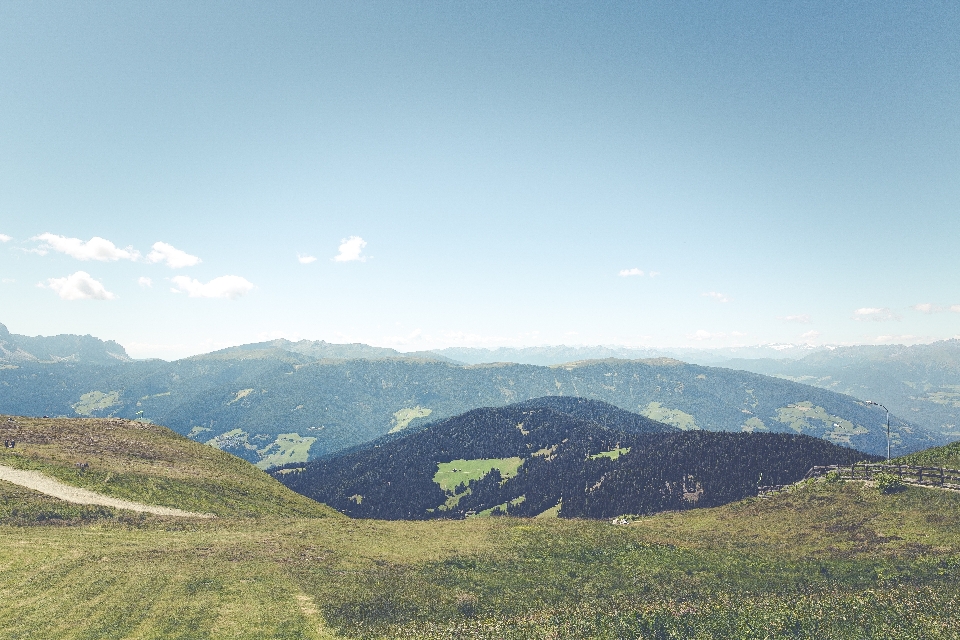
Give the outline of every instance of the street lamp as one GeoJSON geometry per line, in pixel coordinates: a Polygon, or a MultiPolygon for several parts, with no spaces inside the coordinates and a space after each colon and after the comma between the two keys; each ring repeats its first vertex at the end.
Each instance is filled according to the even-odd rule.
{"type": "Polygon", "coordinates": [[[879,407],[883,409],[886,413],[886,426],[887,448],[887,462],[889,462],[891,458],[890,451],[890,423],[889,410],[883,405],[879,403],[872,401],[866,401],[866,405],[874,405],[879,407]]]}

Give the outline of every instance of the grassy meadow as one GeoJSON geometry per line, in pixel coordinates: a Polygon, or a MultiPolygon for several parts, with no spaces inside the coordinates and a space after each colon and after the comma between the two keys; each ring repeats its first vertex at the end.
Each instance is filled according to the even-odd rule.
{"type": "Polygon", "coordinates": [[[0,448],[0,464],[17,468],[41,471],[63,482],[127,500],[224,516],[277,514],[312,516],[335,515],[335,511],[286,489],[264,472],[236,457],[178,435],[165,427],[145,422],[110,419],[18,418],[0,416],[0,434],[3,440],[16,440],[16,448],[0,448]],[[88,465],[83,471],[76,466],[83,463],[88,465]]]}
{"type": "MultiPolygon", "coordinates": [[[[234,498],[232,514],[224,503],[204,503],[222,511],[215,520],[189,520],[70,505],[0,481],[0,638],[586,638],[960,638],[960,493],[912,487],[887,495],[864,483],[817,480],[765,499],[750,499],[722,507],[631,518],[626,526],[587,520],[491,518],[420,522],[353,520],[291,501],[289,514],[265,508],[262,490],[275,501],[286,495],[262,485],[234,498]]],[[[188,467],[206,481],[222,472],[202,471],[201,455],[166,472],[192,487],[188,467]]],[[[61,443],[43,451],[50,468],[69,469],[61,443]]],[[[131,472],[146,474],[141,463],[131,459],[131,472]]],[[[261,472],[243,463],[251,479],[261,472]]]]}

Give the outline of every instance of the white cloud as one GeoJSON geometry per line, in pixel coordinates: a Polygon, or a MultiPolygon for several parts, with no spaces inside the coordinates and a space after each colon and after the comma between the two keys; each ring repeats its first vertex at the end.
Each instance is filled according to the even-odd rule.
{"type": "Polygon", "coordinates": [[[335,261],[341,262],[352,261],[365,261],[367,257],[361,257],[361,253],[363,249],[367,244],[360,236],[352,236],[341,241],[339,248],[339,254],[332,259],[335,261]]]}
{"type": "Polygon", "coordinates": [[[298,260],[301,264],[309,264],[316,261],[318,259],[313,256],[301,256],[298,252],[297,256],[298,260]]]}
{"type": "Polygon", "coordinates": [[[950,311],[958,313],[960,313],[960,304],[956,304],[958,305],[951,305],[950,307],[950,311]]]}
{"type": "Polygon", "coordinates": [[[4,234],[0,234],[0,242],[4,243],[8,242],[13,239],[11,238],[13,237],[4,234]]]}
{"type": "Polygon", "coordinates": [[[147,260],[152,263],[159,263],[166,262],[168,267],[175,269],[194,266],[202,261],[199,257],[191,255],[168,244],[163,242],[157,242],[152,245],[152,252],[147,256],[147,260]]]}
{"type": "Polygon", "coordinates": [[[950,307],[946,307],[929,303],[921,303],[910,306],[910,308],[916,311],[926,314],[933,314],[951,310],[955,310],[960,309],[960,305],[955,305],[950,307]]]}
{"type": "Polygon", "coordinates": [[[820,337],[821,333],[815,330],[811,330],[804,333],[799,336],[800,338],[809,342],[815,341],[820,337]]]}
{"type": "Polygon", "coordinates": [[[811,324],[811,318],[809,314],[798,314],[796,315],[791,315],[780,318],[786,322],[790,322],[802,324],[811,324]]]}
{"type": "Polygon", "coordinates": [[[47,284],[39,283],[39,287],[52,289],[57,292],[60,298],[66,300],[92,299],[101,300],[110,300],[116,297],[113,293],[107,291],[101,283],[84,271],[79,271],[71,275],[63,278],[51,278],[47,280],[47,284]]]}
{"type": "Polygon", "coordinates": [[[890,308],[858,308],[854,313],[852,317],[859,321],[878,321],[899,320],[899,318],[890,308]]]}
{"type": "Polygon", "coordinates": [[[688,338],[696,340],[705,340],[718,338],[722,338],[726,336],[726,334],[721,332],[717,333],[711,333],[701,329],[696,331],[695,333],[689,335],[688,338]]]}
{"type": "Polygon", "coordinates": [[[624,269],[619,272],[619,276],[622,277],[639,276],[643,276],[644,272],[637,268],[632,268],[630,269],[624,269]]]}
{"type": "Polygon", "coordinates": [[[151,278],[147,277],[139,277],[138,280],[138,284],[140,287],[147,288],[152,287],[153,282],[151,278]]]}
{"type": "Polygon", "coordinates": [[[45,233],[33,238],[44,243],[40,249],[33,251],[45,255],[40,252],[48,249],[63,253],[81,261],[92,260],[102,261],[137,260],[141,254],[131,247],[123,249],[117,247],[110,241],[96,236],[85,242],[77,238],[69,238],[49,233],[45,233]]]}
{"type": "Polygon", "coordinates": [[[705,297],[710,297],[715,299],[719,302],[724,303],[728,302],[729,300],[726,295],[716,292],[708,292],[701,295],[705,297]]]}
{"type": "Polygon", "coordinates": [[[653,278],[658,276],[662,273],[657,271],[656,271],[652,271],[648,274],[650,278],[653,278]]]}
{"type": "Polygon", "coordinates": [[[185,276],[178,276],[171,279],[178,289],[173,289],[174,293],[185,292],[191,297],[210,298],[224,298],[235,299],[245,294],[254,288],[253,284],[239,276],[228,275],[216,278],[205,284],[185,276]]]}

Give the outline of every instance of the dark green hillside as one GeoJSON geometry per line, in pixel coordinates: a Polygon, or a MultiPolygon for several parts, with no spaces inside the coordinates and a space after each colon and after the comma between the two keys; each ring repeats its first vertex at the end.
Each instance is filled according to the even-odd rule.
{"type": "Polygon", "coordinates": [[[515,404],[517,408],[527,409],[544,408],[563,413],[581,420],[586,420],[607,428],[634,433],[660,433],[677,432],[678,428],[617,407],[605,402],[578,397],[546,396],[515,404]]]}
{"type": "MultiPolygon", "coordinates": [[[[506,405],[548,395],[577,396],[597,400],[688,430],[802,433],[877,454],[886,450],[882,412],[844,395],[789,381],[740,371],[690,365],[672,360],[608,360],[575,363],[554,367],[509,364],[468,366],[410,358],[332,360],[282,347],[282,341],[168,363],[163,361],[117,362],[111,365],[76,363],[21,363],[0,366],[0,411],[24,415],[115,417],[141,417],[167,426],[198,441],[210,443],[265,468],[319,457],[401,430],[457,415],[474,408],[506,405]]],[[[894,424],[894,453],[899,454],[945,443],[946,439],[895,419],[894,424]]]]}
{"type": "Polygon", "coordinates": [[[893,460],[893,464],[902,464],[933,467],[942,467],[954,469],[960,469],[960,442],[956,442],[940,447],[935,447],[897,458],[893,460]]]}
{"type": "Polygon", "coordinates": [[[807,436],[776,434],[682,432],[660,425],[643,425],[640,431],[627,412],[605,411],[601,402],[578,403],[550,398],[502,408],[477,409],[440,422],[396,440],[374,443],[357,451],[307,464],[302,470],[284,469],[274,475],[290,488],[356,517],[391,519],[459,518],[476,513],[530,517],[552,512],[562,517],[603,518],[625,513],[646,513],[721,505],[756,494],[758,484],[787,484],[800,480],[813,465],[848,464],[865,458],[862,453],[807,436]],[[577,412],[586,411],[607,418],[607,426],[537,405],[560,405],[577,412]],[[623,430],[615,429],[612,415],[624,415],[623,430]]]}

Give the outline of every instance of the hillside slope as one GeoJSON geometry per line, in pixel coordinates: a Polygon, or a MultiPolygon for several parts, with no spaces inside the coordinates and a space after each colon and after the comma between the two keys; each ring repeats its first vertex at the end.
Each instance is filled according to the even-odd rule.
{"type": "MultiPolygon", "coordinates": [[[[223,516],[292,515],[315,517],[330,516],[334,511],[290,491],[250,464],[210,447],[194,442],[162,426],[115,419],[46,419],[0,416],[0,440],[16,442],[15,448],[0,448],[0,464],[18,469],[35,470],[66,484],[91,490],[115,498],[152,505],[223,516]]],[[[0,482],[9,491],[9,483],[0,482]]]]}
{"type": "MultiPolygon", "coordinates": [[[[501,406],[547,395],[579,396],[602,401],[684,429],[802,433],[877,454],[886,450],[882,411],[840,394],[777,378],[740,371],[691,365],[672,360],[610,360],[581,362],[552,367],[507,364],[468,366],[410,358],[331,360],[274,347],[243,349],[173,362],[147,361],[103,365],[76,363],[43,364],[29,363],[0,367],[0,412],[28,415],[145,417],[201,442],[208,442],[264,468],[319,457],[398,431],[480,407],[501,406]]],[[[945,443],[947,437],[928,433],[910,422],[893,421],[894,453],[901,454],[945,443]]]]}
{"type": "Polygon", "coordinates": [[[274,475],[292,489],[356,517],[396,519],[459,518],[476,513],[506,514],[525,517],[554,513],[560,516],[603,518],[625,513],[644,513],[719,505],[756,495],[758,484],[787,484],[799,480],[813,465],[846,464],[865,459],[862,453],[807,436],[775,434],[684,432],[654,424],[639,424],[642,418],[592,401],[579,406],[566,398],[547,398],[502,408],[476,409],[391,441],[376,442],[347,454],[309,463],[301,470],[283,469],[274,475]],[[606,425],[572,415],[569,411],[599,415],[606,425]]]}
{"type": "Polygon", "coordinates": [[[817,352],[798,360],[750,359],[731,360],[723,365],[767,375],[773,375],[850,395],[857,398],[882,402],[896,415],[910,420],[933,432],[954,440],[960,438],[960,338],[919,345],[852,346],[817,352]]]}
{"type": "Polygon", "coordinates": [[[901,464],[932,467],[941,467],[953,469],[960,469],[960,442],[955,442],[944,446],[931,448],[896,458],[892,462],[895,464],[901,464]]]}
{"type": "Polygon", "coordinates": [[[857,482],[835,483],[808,482],[766,500],[746,500],[721,507],[657,514],[622,527],[595,520],[491,518],[424,522],[307,518],[214,519],[177,527],[168,521],[102,523],[91,526],[19,526],[0,516],[0,629],[10,638],[189,638],[193,639],[400,638],[523,640],[534,638],[731,638],[757,640],[775,638],[856,640],[890,638],[956,639],[960,633],[960,618],[952,614],[960,600],[960,493],[911,487],[888,495],[857,482]]]}

